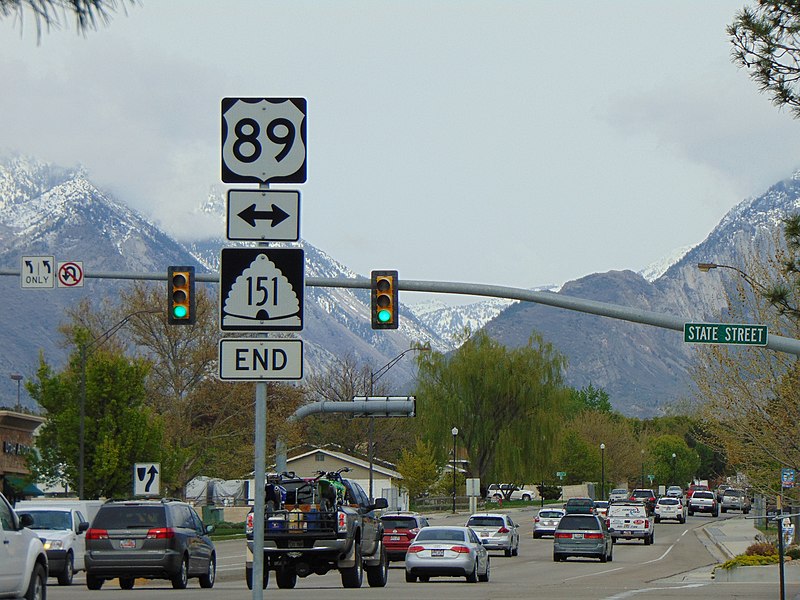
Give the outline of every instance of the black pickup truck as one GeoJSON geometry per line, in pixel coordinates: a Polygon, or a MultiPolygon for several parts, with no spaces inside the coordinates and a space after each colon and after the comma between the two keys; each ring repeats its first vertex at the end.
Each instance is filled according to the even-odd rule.
{"type": "MultiPolygon", "coordinates": [[[[388,507],[386,498],[376,498],[372,504],[361,486],[354,481],[341,477],[340,472],[319,474],[317,478],[300,478],[290,474],[269,477],[265,492],[266,496],[263,587],[267,587],[270,571],[274,571],[278,588],[294,588],[298,577],[305,577],[312,574],[324,574],[335,568],[340,572],[343,588],[361,588],[364,572],[371,587],[382,587],[386,585],[389,564],[383,544],[383,525],[373,511],[388,507]]],[[[253,512],[251,509],[246,522],[247,547],[246,580],[249,590],[253,585],[253,512]]]]}

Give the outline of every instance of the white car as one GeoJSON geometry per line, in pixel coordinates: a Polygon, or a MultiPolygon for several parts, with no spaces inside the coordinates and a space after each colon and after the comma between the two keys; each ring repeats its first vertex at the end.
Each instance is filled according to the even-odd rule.
{"type": "Polygon", "coordinates": [[[2,494],[0,494],[0,597],[9,597],[14,598],[23,597],[27,600],[37,600],[45,598],[48,568],[47,557],[41,541],[35,533],[26,527],[30,522],[30,517],[19,517],[2,494]]]}
{"type": "Polygon", "coordinates": [[[614,502],[609,506],[607,524],[613,540],[624,539],[628,540],[635,539],[642,539],[645,545],[651,545],[654,540],[654,521],[648,515],[647,508],[643,502],[614,502]]]}
{"type": "Polygon", "coordinates": [[[20,516],[29,515],[32,521],[29,527],[41,538],[48,558],[50,577],[57,577],[59,585],[72,585],[74,573],[85,570],[84,555],[86,551],[85,532],[89,527],[89,523],[82,512],[71,506],[58,504],[51,501],[44,502],[19,502],[16,509],[20,516]]]}
{"type": "Polygon", "coordinates": [[[666,520],[675,520],[681,523],[685,523],[687,516],[687,507],[682,498],[677,498],[664,496],[658,499],[654,511],[654,518],[656,523],[666,520]]]}
{"type": "Polygon", "coordinates": [[[488,487],[487,498],[495,500],[501,499],[505,500],[510,493],[509,500],[514,500],[531,501],[536,495],[536,491],[519,487],[513,484],[492,484],[488,487]]]}
{"type": "Polygon", "coordinates": [[[629,491],[625,488],[616,488],[611,490],[608,500],[611,502],[620,501],[626,501],[630,498],[629,491]]]}
{"type": "Polygon", "coordinates": [[[565,515],[566,511],[559,508],[542,508],[537,514],[534,520],[533,531],[533,539],[540,538],[545,535],[553,535],[559,523],[561,518],[565,515]]]}
{"type": "Polygon", "coordinates": [[[470,516],[465,526],[476,532],[486,550],[503,550],[506,556],[518,556],[519,540],[518,527],[508,515],[499,513],[477,513],[470,516]]]}

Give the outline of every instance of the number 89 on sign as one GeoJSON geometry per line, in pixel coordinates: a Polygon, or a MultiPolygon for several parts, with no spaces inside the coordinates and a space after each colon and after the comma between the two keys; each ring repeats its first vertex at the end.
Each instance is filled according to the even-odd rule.
{"type": "Polygon", "coordinates": [[[304,183],[306,179],[306,99],[299,98],[223,98],[222,103],[222,181],[226,183],[304,183]]]}

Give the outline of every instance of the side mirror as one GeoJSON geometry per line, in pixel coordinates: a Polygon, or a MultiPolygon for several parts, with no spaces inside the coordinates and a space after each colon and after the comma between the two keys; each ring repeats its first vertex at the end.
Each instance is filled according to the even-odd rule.
{"type": "Polygon", "coordinates": [[[215,528],[215,526],[213,525],[205,525],[204,528],[206,534],[209,534],[213,532],[215,528]]]}
{"type": "Polygon", "coordinates": [[[375,498],[374,503],[369,506],[370,510],[383,509],[388,508],[388,500],[385,498],[375,498]]]}
{"type": "Polygon", "coordinates": [[[89,527],[89,523],[85,521],[81,521],[78,526],[78,534],[84,533],[89,527]]]}
{"type": "Polygon", "coordinates": [[[30,527],[34,524],[34,520],[32,516],[28,513],[24,513],[19,516],[20,527],[30,527]]]}

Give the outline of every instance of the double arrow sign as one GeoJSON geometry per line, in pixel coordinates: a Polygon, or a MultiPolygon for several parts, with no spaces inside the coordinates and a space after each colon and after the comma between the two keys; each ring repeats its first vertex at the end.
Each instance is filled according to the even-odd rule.
{"type": "Polygon", "coordinates": [[[229,190],[228,195],[228,213],[227,217],[228,229],[227,239],[245,241],[299,241],[299,199],[300,195],[298,191],[249,190],[229,190]]]}

